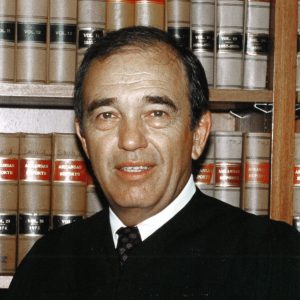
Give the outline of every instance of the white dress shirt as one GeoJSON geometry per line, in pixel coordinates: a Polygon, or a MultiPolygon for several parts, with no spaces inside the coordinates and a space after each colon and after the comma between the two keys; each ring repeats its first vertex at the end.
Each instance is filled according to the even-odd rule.
{"type": "MultiPolygon", "coordinates": [[[[141,237],[142,241],[148,237],[161,227],[168,221],[173,217],[190,201],[196,190],[196,188],[192,174],[187,183],[179,195],[166,207],[163,210],[149,218],[144,220],[140,223],[136,225],[138,227],[141,237]]],[[[116,248],[119,235],[115,232],[121,227],[127,227],[123,223],[112,210],[113,209],[109,208],[109,216],[113,239],[116,248]]]]}

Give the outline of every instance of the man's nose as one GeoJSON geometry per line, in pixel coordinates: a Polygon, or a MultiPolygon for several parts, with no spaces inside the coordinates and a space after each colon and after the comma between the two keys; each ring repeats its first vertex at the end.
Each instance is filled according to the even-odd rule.
{"type": "Polygon", "coordinates": [[[118,145],[120,149],[123,149],[127,151],[134,151],[141,148],[145,148],[147,145],[147,140],[145,135],[146,131],[142,123],[142,119],[126,119],[121,122],[119,130],[119,140],[118,145]]]}

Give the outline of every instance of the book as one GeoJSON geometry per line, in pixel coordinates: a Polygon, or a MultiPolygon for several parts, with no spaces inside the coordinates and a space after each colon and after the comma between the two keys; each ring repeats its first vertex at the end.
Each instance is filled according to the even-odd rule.
{"type": "Polygon", "coordinates": [[[271,0],[248,0],[247,4],[246,13],[245,40],[244,72],[243,87],[249,89],[265,89],[267,86],[267,71],[270,39],[269,35],[270,13],[270,4],[271,0]]]}
{"type": "Polygon", "coordinates": [[[298,18],[297,33],[297,57],[296,74],[296,91],[300,91],[300,1],[298,0],[298,9],[297,14],[298,18]]]}
{"type": "Polygon", "coordinates": [[[86,165],[75,134],[53,133],[53,156],[52,167],[53,171],[52,176],[52,190],[51,209],[52,229],[55,229],[59,227],[84,218],[86,209],[86,190],[87,176],[86,165]]]}
{"type": "Polygon", "coordinates": [[[52,146],[51,148],[52,139],[51,134],[44,134],[22,133],[20,136],[20,167],[19,190],[19,203],[18,234],[18,262],[19,264],[36,241],[49,231],[50,219],[51,182],[51,156],[52,146]]]}
{"type": "Polygon", "coordinates": [[[16,82],[23,82],[46,83],[47,75],[47,31],[48,9],[48,0],[17,0],[17,14],[16,12],[17,30],[16,57],[16,82]]]}
{"type": "Polygon", "coordinates": [[[268,216],[269,212],[269,199],[270,177],[271,142],[271,133],[257,133],[251,132],[249,133],[244,133],[243,140],[243,178],[241,204],[242,209],[246,211],[257,215],[268,216]]]}
{"type": "Polygon", "coordinates": [[[16,29],[15,31],[16,11],[16,0],[0,0],[0,81],[5,82],[13,82],[15,79],[15,35],[16,29]]]}
{"type": "Polygon", "coordinates": [[[242,140],[243,142],[242,132],[238,132],[236,131],[232,132],[228,131],[216,131],[215,134],[215,185],[214,196],[219,199],[232,205],[240,208],[241,182],[242,184],[242,140]]]}
{"type": "Polygon", "coordinates": [[[186,0],[167,0],[167,29],[168,33],[174,37],[180,45],[190,48],[190,1],[186,0]]]}
{"type": "Polygon", "coordinates": [[[106,0],[106,26],[105,31],[109,32],[110,31],[116,30],[127,27],[136,25],[135,24],[135,1],[133,0],[106,0]]]}
{"type": "Polygon", "coordinates": [[[294,179],[293,184],[294,182],[293,191],[293,211],[294,225],[295,225],[299,226],[296,228],[300,228],[300,133],[296,131],[295,136],[295,153],[294,158],[295,156],[294,173],[294,179]]]}
{"type": "Polygon", "coordinates": [[[216,61],[215,65],[216,69],[215,74],[215,87],[220,88],[241,88],[243,79],[243,55],[244,33],[244,0],[217,0],[216,33],[217,31],[216,44],[216,61]]]}
{"type": "Polygon", "coordinates": [[[99,189],[95,179],[88,171],[87,175],[87,179],[86,198],[86,217],[89,217],[100,211],[103,207],[103,203],[104,199],[103,195],[99,189]]]}
{"type": "Polygon", "coordinates": [[[193,162],[195,183],[202,192],[210,196],[214,196],[214,188],[215,166],[215,133],[211,132],[207,142],[204,150],[200,157],[197,161],[193,162]]]}
{"type": "Polygon", "coordinates": [[[214,57],[215,24],[215,0],[191,0],[191,30],[192,34],[191,43],[191,47],[193,52],[197,57],[200,61],[204,68],[209,86],[212,87],[214,83],[214,57]]]}
{"type": "Polygon", "coordinates": [[[73,84],[75,79],[76,63],[76,47],[77,25],[77,0],[50,0],[50,8],[49,23],[50,37],[48,55],[48,83],[53,84],[51,83],[73,84]]]}
{"type": "Polygon", "coordinates": [[[0,133],[0,138],[0,215],[0,274],[10,274],[14,273],[16,265],[17,233],[17,221],[18,199],[19,160],[19,134],[0,133]]]}
{"type": "Polygon", "coordinates": [[[77,41],[77,68],[80,65],[86,50],[89,46],[100,38],[104,35],[106,12],[106,4],[105,0],[96,1],[94,0],[78,0],[78,13],[77,28],[78,32],[77,41]]]}
{"type": "Polygon", "coordinates": [[[150,26],[158,28],[162,30],[166,29],[165,28],[165,1],[163,0],[136,0],[135,3],[135,25],[138,26],[140,25],[145,26],[150,26]]]}

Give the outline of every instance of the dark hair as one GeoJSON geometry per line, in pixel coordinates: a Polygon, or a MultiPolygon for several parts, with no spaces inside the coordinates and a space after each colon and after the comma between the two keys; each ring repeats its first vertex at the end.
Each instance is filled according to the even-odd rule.
{"type": "Polygon", "coordinates": [[[209,92],[206,78],[204,70],[200,62],[190,49],[180,46],[173,37],[166,32],[152,27],[136,26],[132,27],[123,28],[119,30],[110,32],[98,41],[90,46],[86,52],[76,76],[74,94],[74,105],[75,115],[82,127],[83,113],[84,115],[83,104],[83,82],[88,69],[93,61],[97,59],[104,59],[109,56],[118,52],[127,46],[137,46],[145,49],[159,44],[166,45],[172,51],[182,64],[186,72],[189,94],[189,98],[191,106],[191,127],[194,128],[201,117],[203,112],[208,109],[209,92]]]}

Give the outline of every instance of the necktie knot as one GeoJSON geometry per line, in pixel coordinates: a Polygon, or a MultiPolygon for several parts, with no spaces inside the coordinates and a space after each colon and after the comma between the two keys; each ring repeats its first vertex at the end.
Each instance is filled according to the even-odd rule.
{"type": "Polygon", "coordinates": [[[117,251],[119,255],[121,265],[123,265],[126,260],[127,260],[128,256],[129,253],[132,248],[141,242],[141,239],[139,231],[137,227],[122,227],[116,231],[119,237],[118,236],[117,251]]]}

